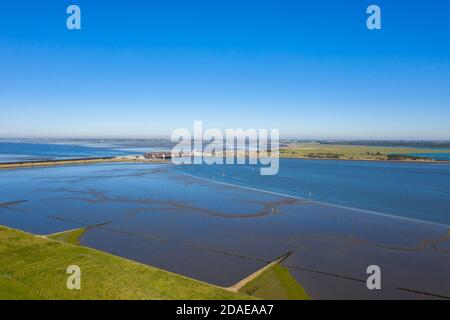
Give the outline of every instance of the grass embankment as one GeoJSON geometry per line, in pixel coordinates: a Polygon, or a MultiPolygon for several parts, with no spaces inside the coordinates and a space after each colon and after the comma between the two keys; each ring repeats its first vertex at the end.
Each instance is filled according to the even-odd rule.
{"type": "Polygon", "coordinates": [[[15,169],[19,168],[38,167],[55,166],[59,165],[90,164],[102,163],[117,162],[122,162],[126,159],[118,158],[99,158],[97,159],[78,159],[46,161],[32,161],[12,163],[0,163],[0,169],[15,169]]]}
{"type": "Polygon", "coordinates": [[[75,229],[61,232],[52,234],[47,236],[47,238],[75,245],[79,245],[80,243],[80,237],[85,233],[86,229],[87,228],[78,228],[80,229],[75,229]]]}
{"type": "MultiPolygon", "coordinates": [[[[250,299],[251,297],[159,269],[118,257],[90,248],[72,245],[1,226],[0,227],[0,299],[250,299]],[[67,266],[76,265],[81,268],[81,290],[69,290],[65,284],[69,276],[66,272],[67,266]]],[[[76,232],[62,238],[73,242],[76,232]]]]}
{"type": "Polygon", "coordinates": [[[274,263],[267,268],[263,272],[252,279],[240,288],[238,292],[263,299],[280,300],[309,300],[310,298],[302,287],[291,275],[286,267],[284,267],[279,263],[274,263]]]}
{"type": "MultiPolygon", "coordinates": [[[[302,300],[309,299],[309,297],[301,286],[290,274],[288,269],[282,266],[278,263],[271,263],[271,264],[250,276],[251,280],[250,280],[238,290],[233,290],[243,294],[263,299],[270,299],[291,300],[289,299],[302,300]]],[[[79,239],[85,232],[87,228],[79,228],[49,235],[46,237],[56,240],[76,245],[79,245],[79,239]]]]}
{"type": "MultiPolygon", "coordinates": [[[[280,149],[280,156],[286,158],[328,159],[357,160],[392,161],[403,161],[426,162],[438,162],[426,157],[410,156],[407,154],[423,154],[432,153],[431,149],[413,148],[389,147],[365,146],[339,145],[304,144],[296,144],[280,149]]],[[[439,153],[446,153],[450,154],[450,149],[435,151],[439,153]]]]}
{"type": "Polygon", "coordinates": [[[0,275],[0,300],[15,300],[19,299],[24,300],[39,300],[44,298],[38,293],[20,283],[8,278],[4,275],[0,275]]]}
{"type": "Polygon", "coordinates": [[[52,166],[75,165],[98,164],[101,163],[127,163],[131,162],[144,163],[164,163],[168,161],[160,159],[151,160],[147,160],[141,157],[129,156],[123,157],[113,157],[97,158],[75,159],[58,160],[38,161],[33,161],[10,163],[0,163],[0,169],[16,169],[21,168],[44,167],[52,166]]]}

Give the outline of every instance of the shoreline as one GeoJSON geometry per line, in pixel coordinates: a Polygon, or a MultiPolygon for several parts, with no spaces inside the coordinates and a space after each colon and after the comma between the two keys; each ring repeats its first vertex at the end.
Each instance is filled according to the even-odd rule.
{"type": "MultiPolygon", "coordinates": [[[[160,159],[154,159],[150,160],[140,156],[121,156],[117,157],[103,157],[87,158],[65,159],[43,160],[16,162],[0,162],[0,170],[9,169],[31,168],[36,167],[47,167],[67,165],[82,165],[86,164],[109,163],[167,163],[171,161],[160,159]]],[[[405,164],[409,163],[418,164],[450,164],[450,161],[442,160],[393,160],[371,159],[357,159],[335,158],[297,157],[290,157],[280,156],[280,159],[312,160],[333,161],[369,162],[392,163],[400,163],[405,164]]]]}
{"type": "Polygon", "coordinates": [[[292,157],[280,156],[280,159],[289,159],[312,160],[326,160],[331,161],[329,160],[337,161],[370,162],[394,163],[402,163],[435,164],[450,164],[450,161],[444,160],[390,160],[384,159],[386,160],[380,159],[358,159],[336,158],[330,158],[308,157],[292,157]]]}
{"type": "Polygon", "coordinates": [[[374,161],[399,163],[450,163],[450,149],[438,149],[429,148],[423,149],[412,147],[387,147],[364,145],[343,145],[329,144],[325,145],[321,144],[307,144],[296,144],[284,146],[279,148],[280,156],[286,158],[310,159],[315,160],[336,160],[359,161],[374,161]]]}
{"type": "Polygon", "coordinates": [[[119,157],[106,157],[86,158],[66,159],[44,160],[31,161],[17,162],[10,162],[0,163],[0,170],[8,169],[32,168],[37,167],[48,167],[68,165],[82,165],[86,164],[109,163],[130,163],[134,162],[139,163],[166,163],[167,161],[162,159],[148,160],[140,156],[123,156],[119,157]]]}

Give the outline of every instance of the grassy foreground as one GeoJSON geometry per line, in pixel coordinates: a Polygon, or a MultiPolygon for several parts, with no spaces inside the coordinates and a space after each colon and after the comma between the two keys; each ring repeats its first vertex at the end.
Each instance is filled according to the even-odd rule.
{"type": "Polygon", "coordinates": [[[72,245],[1,226],[0,227],[0,299],[252,299],[250,296],[234,292],[162,270],[108,254],[94,249],[72,245]],[[69,290],[66,285],[67,280],[70,275],[65,272],[70,265],[78,265],[81,270],[81,290],[69,290]]]}
{"type": "MultiPolygon", "coordinates": [[[[250,296],[263,299],[284,300],[305,300],[310,299],[301,285],[290,275],[289,270],[278,263],[274,262],[252,275],[252,280],[248,282],[238,290],[230,289],[241,293],[250,296]]],[[[46,237],[56,240],[76,245],[79,245],[79,238],[86,232],[86,228],[78,228],[49,235],[46,237]]]]}

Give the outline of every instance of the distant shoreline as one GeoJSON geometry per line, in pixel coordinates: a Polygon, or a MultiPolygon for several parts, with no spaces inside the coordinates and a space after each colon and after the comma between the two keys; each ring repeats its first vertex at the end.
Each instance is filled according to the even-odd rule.
{"type": "Polygon", "coordinates": [[[372,159],[357,159],[335,158],[325,158],[311,157],[280,156],[280,159],[289,159],[312,160],[326,160],[341,161],[364,162],[372,162],[395,163],[411,163],[422,164],[420,163],[427,164],[450,164],[450,161],[444,160],[394,160],[372,159]]]}
{"type": "MultiPolygon", "coordinates": [[[[102,157],[88,158],[66,159],[43,160],[16,162],[10,162],[0,163],[0,170],[25,168],[44,167],[48,167],[70,165],[83,165],[88,164],[111,163],[166,163],[170,162],[169,160],[157,159],[150,160],[146,159],[141,156],[121,156],[119,157],[102,157]]],[[[450,164],[450,161],[442,160],[394,160],[372,159],[357,159],[335,158],[300,157],[298,156],[287,156],[281,155],[279,159],[315,160],[332,161],[370,162],[395,163],[433,164],[450,164]]]]}
{"type": "Polygon", "coordinates": [[[36,167],[47,167],[69,165],[75,164],[76,165],[86,164],[109,163],[125,163],[129,162],[148,163],[155,163],[168,162],[161,159],[150,160],[146,159],[141,156],[121,156],[119,157],[101,157],[87,158],[67,159],[45,160],[28,161],[20,162],[10,162],[0,163],[0,170],[5,169],[31,168],[36,167]]]}
{"type": "Polygon", "coordinates": [[[447,157],[450,157],[450,149],[441,149],[438,155],[428,149],[411,148],[367,146],[340,145],[300,144],[293,144],[288,146],[280,148],[280,157],[287,158],[292,158],[318,160],[335,160],[358,161],[374,161],[396,163],[450,163],[447,157]],[[445,154],[445,157],[437,158],[440,153],[445,154]]]}

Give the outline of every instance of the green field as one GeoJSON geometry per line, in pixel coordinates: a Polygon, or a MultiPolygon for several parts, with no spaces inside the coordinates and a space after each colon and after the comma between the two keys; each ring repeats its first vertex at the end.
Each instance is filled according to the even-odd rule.
{"type": "Polygon", "coordinates": [[[30,288],[20,283],[6,277],[4,275],[0,275],[0,300],[15,300],[19,299],[24,300],[40,300],[44,298],[38,293],[34,291],[30,288]]]}
{"type": "MultiPolygon", "coordinates": [[[[431,153],[430,149],[416,148],[390,147],[366,146],[340,145],[318,144],[314,144],[293,144],[283,148],[280,148],[280,156],[286,158],[301,158],[324,159],[362,160],[387,161],[387,160],[406,161],[416,161],[418,162],[429,161],[433,160],[428,158],[406,156],[406,154],[424,154],[431,153]]],[[[437,152],[450,154],[450,150],[446,149],[444,150],[440,150],[437,152]]]]}
{"type": "Polygon", "coordinates": [[[257,277],[252,280],[242,287],[238,292],[264,299],[281,300],[309,300],[310,298],[305,291],[290,274],[288,269],[284,267],[280,264],[276,263],[257,277]]]}
{"type": "Polygon", "coordinates": [[[0,300],[23,299],[187,299],[310,299],[304,290],[290,274],[286,268],[277,263],[270,264],[247,283],[237,293],[233,290],[212,285],[119,257],[90,248],[79,246],[79,237],[85,232],[84,228],[70,230],[46,236],[39,236],[0,226],[0,300]],[[81,270],[81,290],[69,290],[66,284],[67,278],[71,275],[66,273],[67,267],[77,265],[81,270]]]}
{"type": "Polygon", "coordinates": [[[0,299],[252,299],[252,297],[234,292],[162,270],[108,254],[94,249],[72,245],[1,226],[0,227],[0,299]],[[81,290],[69,290],[65,284],[69,275],[66,271],[69,265],[78,265],[81,270],[81,290]]]}
{"type": "MultiPolygon", "coordinates": [[[[240,293],[262,299],[283,299],[288,300],[292,299],[297,300],[304,300],[309,299],[309,297],[301,286],[290,274],[286,268],[277,263],[256,277],[250,282],[239,290],[240,293]]],[[[72,244],[79,245],[79,238],[83,235],[86,230],[85,228],[79,228],[49,235],[46,237],[56,240],[72,244]]]]}

